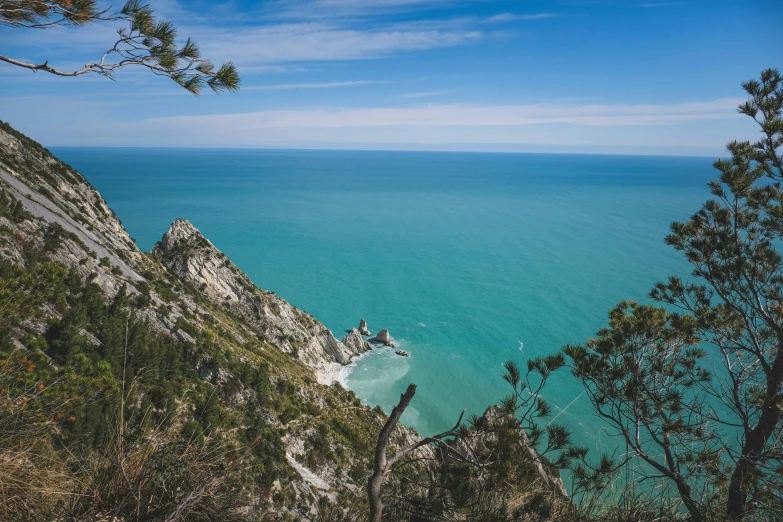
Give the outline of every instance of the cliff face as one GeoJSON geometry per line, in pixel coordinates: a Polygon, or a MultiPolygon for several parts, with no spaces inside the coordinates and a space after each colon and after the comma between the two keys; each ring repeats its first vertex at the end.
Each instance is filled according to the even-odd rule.
{"type": "Polygon", "coordinates": [[[57,159],[37,143],[15,131],[11,127],[0,122],[0,163],[3,167],[0,171],[4,186],[35,215],[50,223],[59,223],[67,230],[76,234],[99,258],[107,257],[127,276],[138,280],[142,278],[132,270],[141,256],[141,252],[132,240],[120,221],[101,196],[77,171],[57,159]]]}
{"type": "MultiPolygon", "coordinates": [[[[0,390],[0,477],[26,477],[0,488],[0,518],[53,520],[146,519],[198,519],[265,520],[333,520],[321,510],[328,503],[340,516],[365,512],[364,499],[375,443],[387,416],[361,404],[357,397],[334,382],[342,367],[370,348],[365,321],[340,341],[315,318],[257,286],[187,220],[176,220],[149,254],[140,251],[102,197],[80,174],[54,157],[44,148],[0,121],[0,390]],[[19,506],[16,517],[8,514],[11,500],[19,506]],[[117,462],[139,467],[118,472],[117,462]]],[[[533,448],[523,432],[514,452],[520,456],[523,482],[512,482],[518,499],[529,497],[528,484],[543,484],[547,493],[566,494],[556,469],[533,448]]],[[[462,489],[446,474],[448,466],[414,465],[386,478],[386,488],[430,503],[427,479],[462,489]]],[[[465,455],[490,451],[500,438],[479,434],[472,441],[456,440],[456,447],[474,444],[465,455]]],[[[418,439],[414,431],[398,425],[390,439],[390,453],[418,439]]],[[[498,420],[497,410],[489,409],[482,420],[490,424],[498,420]]],[[[392,344],[386,330],[380,331],[375,340],[392,344]]],[[[436,452],[426,447],[422,456],[434,459],[436,452]]]]}
{"type": "MultiPolygon", "coordinates": [[[[75,268],[83,277],[90,277],[112,298],[125,283],[131,283],[130,291],[136,294],[135,284],[151,279],[140,274],[163,276],[165,283],[184,283],[191,291],[175,289],[175,299],[162,299],[155,290],[151,291],[153,306],[144,311],[158,330],[190,340],[174,327],[184,308],[191,312],[198,312],[193,293],[240,319],[242,327],[295,357],[313,370],[318,381],[325,384],[333,383],[341,367],[370,348],[368,344],[354,343],[348,346],[337,340],[327,328],[310,315],[294,307],[273,293],[260,289],[187,220],[176,219],[148,257],[136,246],[118,218],[95,189],[75,170],[55,158],[36,143],[7,127],[0,130],[0,160],[5,168],[0,168],[0,179],[5,189],[39,220],[32,226],[37,233],[55,223],[72,235],[54,257],[66,266],[75,268]],[[161,315],[160,307],[165,304],[172,309],[161,315]],[[161,266],[168,274],[160,274],[161,266]]],[[[8,243],[6,255],[20,259],[20,253],[13,253],[14,243],[8,243]]]]}
{"type": "MultiPolygon", "coordinates": [[[[187,367],[175,387],[174,410],[160,409],[161,399],[153,399],[154,412],[173,426],[203,425],[217,439],[241,446],[248,433],[258,433],[250,462],[264,473],[243,479],[252,509],[292,515],[294,506],[314,506],[320,496],[362,491],[371,466],[368,459],[384,415],[363,406],[353,394],[332,383],[341,367],[370,347],[356,331],[341,342],[316,319],[272,293],[258,288],[188,221],[176,220],[149,255],[140,250],[100,195],[78,172],[55,158],[44,148],[0,121],[0,251],[0,264],[32,272],[43,262],[61,266],[87,285],[96,284],[109,313],[120,306],[166,342],[187,367]],[[258,438],[267,438],[267,446],[258,446],[258,438]],[[204,408],[213,413],[206,425],[204,408]]],[[[11,339],[0,339],[0,349],[19,349],[44,361],[68,352],[72,347],[59,341],[81,294],[73,290],[73,297],[52,296],[39,305],[41,311],[20,317],[4,331],[6,321],[0,317],[0,330],[11,339]]],[[[76,339],[87,339],[84,350],[95,352],[94,358],[106,357],[117,336],[104,335],[101,324],[79,324],[76,339]]],[[[155,394],[172,393],[163,386],[140,394],[139,405],[155,394]]],[[[401,427],[395,438],[401,444],[410,440],[412,432],[401,427]]],[[[158,379],[146,367],[138,375],[158,379]]],[[[59,361],[50,365],[55,371],[66,363],[59,361]]]]}
{"type": "Polygon", "coordinates": [[[242,324],[264,340],[272,342],[285,352],[292,355],[315,370],[319,383],[330,384],[334,381],[335,364],[346,365],[355,357],[368,350],[369,346],[343,344],[325,327],[310,315],[294,307],[273,293],[255,287],[248,277],[241,271],[188,221],[177,219],[152,250],[152,256],[159,260],[172,276],[198,290],[215,305],[226,309],[242,320],[242,324]]]}

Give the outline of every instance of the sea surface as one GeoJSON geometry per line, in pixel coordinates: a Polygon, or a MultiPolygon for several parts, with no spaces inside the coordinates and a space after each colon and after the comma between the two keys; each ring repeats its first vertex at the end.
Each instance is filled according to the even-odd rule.
{"type": "MultiPolygon", "coordinates": [[[[372,333],[386,327],[408,358],[397,356],[392,349],[380,348],[354,363],[343,375],[343,383],[368,404],[390,410],[409,383],[418,384],[416,396],[402,420],[426,435],[452,426],[463,408],[478,415],[508,393],[501,364],[552,353],[566,344],[582,343],[606,323],[608,310],[621,299],[650,300],[645,297],[654,283],[672,274],[688,275],[688,264],[663,241],[671,221],[687,219],[708,196],[705,185],[714,175],[711,158],[578,155],[272,150],[56,148],[52,151],[85,175],[103,195],[142,249],[149,250],[175,218],[187,218],[261,287],[272,291],[321,320],[339,337],[365,317],[372,333]]],[[[577,440],[599,451],[618,447],[591,412],[579,386],[564,369],[544,390],[556,416],[577,430],[577,440]]]]}

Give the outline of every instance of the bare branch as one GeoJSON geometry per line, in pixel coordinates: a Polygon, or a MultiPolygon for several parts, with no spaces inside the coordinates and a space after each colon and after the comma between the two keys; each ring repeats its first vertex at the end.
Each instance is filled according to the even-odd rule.
{"type": "Polygon", "coordinates": [[[368,498],[370,506],[370,522],[381,522],[384,505],[382,495],[382,489],[385,478],[392,470],[393,466],[401,459],[418,449],[429,444],[440,442],[444,438],[456,436],[456,431],[461,425],[465,410],[461,414],[458,421],[453,428],[440,434],[422,439],[403,448],[390,458],[387,457],[387,449],[392,434],[401,416],[410,403],[416,392],[416,384],[410,384],[405,393],[401,395],[398,405],[394,407],[388,419],[379,434],[376,448],[373,473],[368,481],[368,498]]]}
{"type": "Polygon", "coordinates": [[[94,73],[113,79],[116,71],[121,68],[131,66],[142,66],[156,75],[168,77],[191,93],[198,95],[206,86],[217,93],[225,91],[234,92],[239,89],[240,79],[233,62],[227,62],[217,67],[210,61],[201,57],[198,45],[188,38],[181,47],[177,47],[177,31],[169,21],[155,19],[149,6],[138,0],[129,0],[119,12],[109,14],[108,10],[98,11],[91,0],[74,1],[12,0],[0,1],[0,24],[29,28],[43,29],[57,25],[81,25],[98,21],[121,20],[128,25],[118,30],[118,39],[112,47],[105,52],[98,63],[89,63],[79,70],[67,71],[50,66],[48,60],[43,63],[34,63],[0,55],[0,61],[36,72],[41,71],[64,77],[74,77],[89,73],[94,73]]]}

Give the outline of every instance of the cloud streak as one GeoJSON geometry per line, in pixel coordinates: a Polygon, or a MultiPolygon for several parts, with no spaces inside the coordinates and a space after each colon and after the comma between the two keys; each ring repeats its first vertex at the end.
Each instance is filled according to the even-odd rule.
{"type": "Polygon", "coordinates": [[[360,108],[274,110],[235,114],[220,114],[201,116],[178,116],[147,120],[148,125],[187,128],[205,127],[216,130],[251,132],[255,129],[282,128],[342,128],[346,127],[421,126],[518,126],[552,124],[568,124],[582,126],[634,126],[667,125],[690,121],[723,119],[736,117],[736,106],[743,100],[731,98],[711,101],[662,105],[560,105],[550,104],[479,106],[461,105],[433,105],[417,108],[360,108]]]}
{"type": "Polygon", "coordinates": [[[453,92],[448,90],[440,90],[436,91],[415,92],[402,95],[401,97],[406,98],[416,98],[431,97],[446,94],[453,92]]]}
{"type": "Polygon", "coordinates": [[[519,14],[507,13],[495,15],[484,20],[484,23],[505,23],[517,21],[537,20],[557,17],[558,15],[554,13],[519,14]]]}
{"type": "MultiPolygon", "coordinates": [[[[179,28],[179,34],[191,36],[200,43],[205,55],[217,62],[232,60],[248,72],[267,72],[259,68],[285,64],[308,62],[366,60],[389,57],[400,53],[430,50],[465,45],[481,41],[492,32],[475,28],[477,20],[436,18],[401,22],[397,20],[381,18],[370,24],[340,17],[319,20],[304,16],[281,23],[265,23],[261,21],[238,24],[229,22],[214,24],[195,16],[191,16],[173,0],[167,0],[162,14],[170,15],[179,28]]],[[[32,31],[6,36],[0,35],[0,43],[14,51],[17,47],[25,50],[33,61],[51,60],[57,63],[66,60],[80,62],[99,59],[101,54],[116,41],[116,29],[123,24],[110,22],[82,28],[56,28],[46,31],[32,31]]],[[[311,3],[318,8],[341,9],[345,8],[370,9],[365,3],[351,0],[319,0],[311,3]]],[[[376,7],[409,7],[437,3],[427,0],[382,0],[370,3],[376,7]]]]}
{"type": "Polygon", "coordinates": [[[326,148],[349,149],[355,148],[429,150],[567,151],[618,153],[720,154],[724,143],[741,135],[749,140],[757,131],[736,113],[734,108],[742,99],[721,99],[703,102],[650,105],[583,105],[572,103],[556,103],[532,105],[431,105],[422,107],[338,108],[307,108],[193,116],[157,117],[134,117],[120,101],[112,100],[97,105],[93,99],[77,100],[53,97],[28,97],[24,98],[0,98],[0,106],[8,107],[3,118],[49,145],[158,146],[326,148]]]}
{"type": "Polygon", "coordinates": [[[329,82],[317,83],[305,83],[283,84],[256,86],[246,88],[243,90],[286,90],[311,89],[324,89],[346,87],[358,86],[384,83],[384,82],[369,80],[360,80],[356,81],[329,82]]]}
{"type": "Polygon", "coordinates": [[[450,30],[420,28],[402,29],[354,29],[320,23],[297,23],[257,27],[228,31],[224,30],[216,31],[205,28],[198,35],[206,53],[210,55],[239,57],[238,63],[273,63],[344,60],[359,60],[379,58],[406,51],[418,51],[455,46],[477,41],[485,35],[480,31],[462,29],[450,30]]]}
{"type": "Polygon", "coordinates": [[[274,17],[282,19],[328,19],[363,18],[417,11],[439,10],[454,4],[456,0],[281,0],[269,4],[268,12],[274,17]]]}

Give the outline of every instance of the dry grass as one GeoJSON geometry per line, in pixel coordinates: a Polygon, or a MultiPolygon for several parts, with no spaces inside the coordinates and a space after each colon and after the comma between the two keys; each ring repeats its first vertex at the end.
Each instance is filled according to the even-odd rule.
{"type": "Polygon", "coordinates": [[[78,456],[62,448],[55,448],[44,431],[33,437],[29,426],[25,429],[27,437],[12,437],[8,432],[0,434],[0,520],[95,520],[103,518],[140,521],[149,520],[240,520],[242,462],[245,452],[239,453],[221,441],[203,435],[196,440],[184,441],[171,431],[157,427],[133,444],[126,443],[118,430],[105,448],[78,456]]]}

